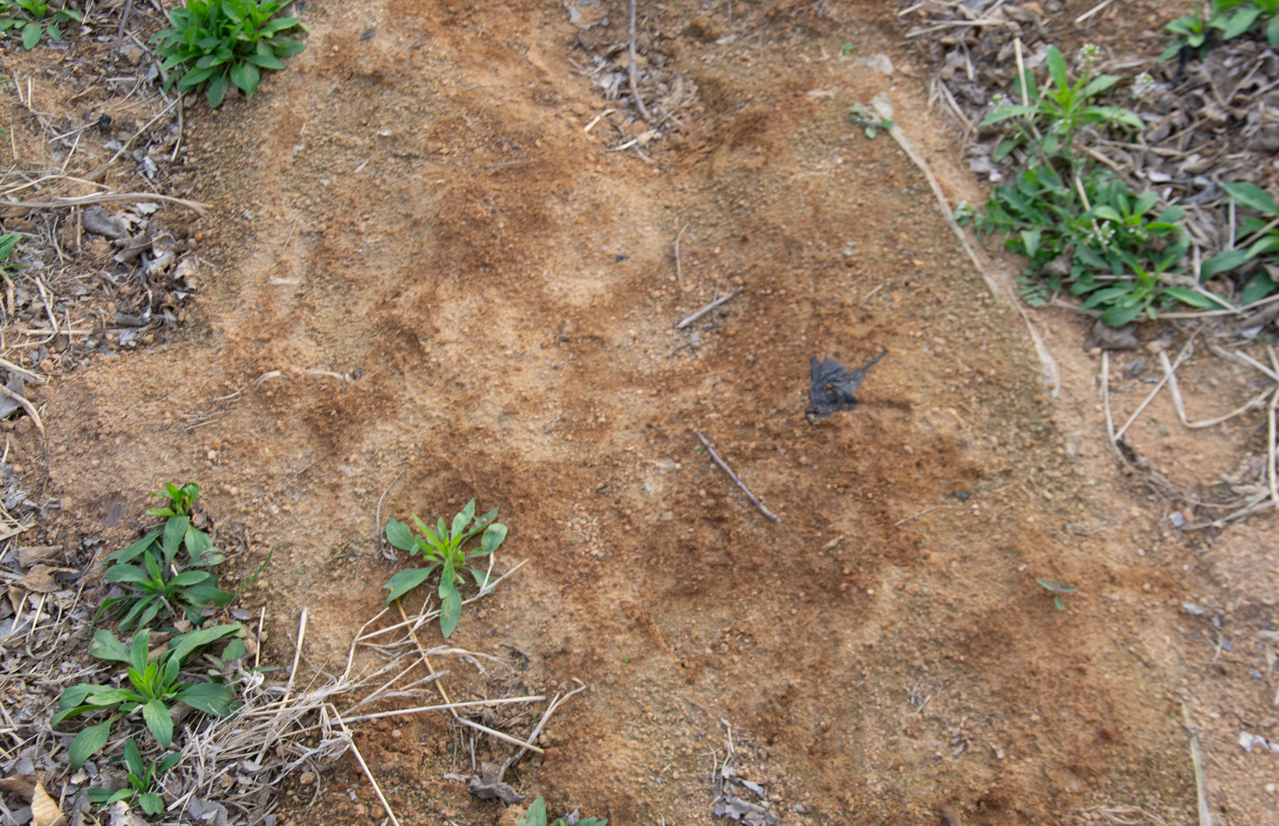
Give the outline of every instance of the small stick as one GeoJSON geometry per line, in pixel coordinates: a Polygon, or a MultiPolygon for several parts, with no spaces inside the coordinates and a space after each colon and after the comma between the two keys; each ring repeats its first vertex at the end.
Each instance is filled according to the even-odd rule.
{"type": "Polygon", "coordinates": [[[178,133],[171,156],[171,162],[175,162],[181,146],[184,126],[184,120],[183,107],[181,103],[184,93],[178,95],[179,102],[178,109],[178,133]]]}
{"type": "Polygon", "coordinates": [[[1212,826],[1213,821],[1207,800],[1206,786],[1202,762],[1202,754],[1193,723],[1192,723],[1186,703],[1181,702],[1184,726],[1189,735],[1191,756],[1196,785],[1198,817],[1200,826],[1212,826]]]}
{"type": "Polygon", "coordinates": [[[1105,9],[1114,0],[1101,0],[1103,1],[1089,11],[1082,14],[1073,21],[1077,25],[1082,23],[1099,12],[1105,9]]]}
{"type": "MultiPolygon", "coordinates": [[[[1119,440],[1139,415],[1154,398],[1169,378],[1166,373],[1143,401],[1131,415],[1124,425],[1117,431],[1114,438],[1119,440]]],[[[1177,360],[1173,366],[1174,371],[1179,367],[1184,359],[1188,356],[1192,342],[1188,342],[1179,354],[1177,360]]]]}
{"type": "MultiPolygon", "coordinates": [[[[400,824],[368,766],[354,742],[353,735],[339,715],[337,721],[347,736],[347,740],[351,749],[383,806],[393,826],[400,826],[400,824]]],[[[328,705],[336,717],[337,713],[335,706],[328,705]]]]}
{"type": "Polygon", "coordinates": [[[598,121],[617,110],[613,109],[606,109],[598,115],[582,130],[587,133],[595,126],[600,122],[598,121]]]}
{"type": "Polygon", "coordinates": [[[385,544],[384,532],[382,532],[380,514],[382,503],[390,490],[407,471],[407,466],[400,471],[400,472],[384,490],[377,504],[375,516],[375,535],[380,546],[385,544]]]}
{"type": "Polygon", "coordinates": [[[297,640],[293,662],[289,677],[282,702],[287,702],[292,690],[298,667],[307,624],[308,612],[308,607],[303,607],[301,614],[297,640]]]}
{"type": "Polygon", "coordinates": [[[455,721],[464,725],[478,730],[502,740],[521,747],[532,750],[540,754],[545,754],[544,750],[536,746],[504,733],[480,724],[463,717],[457,715],[456,711],[450,708],[449,710],[455,715],[455,721]]]}
{"type": "Polygon", "coordinates": [[[1016,62],[1018,70],[1018,75],[1021,81],[1021,94],[1023,106],[1029,106],[1028,90],[1026,82],[1026,78],[1024,61],[1022,53],[1022,46],[1019,36],[1014,39],[1014,46],[1016,62]]]}
{"type": "MultiPolygon", "coordinates": [[[[416,636],[415,630],[411,626],[407,632],[414,643],[425,666],[430,674],[437,673],[430,662],[425,650],[416,636]]],[[[434,684],[447,705],[453,703],[447,694],[440,680],[434,684]]],[[[408,618],[400,600],[398,598],[395,602],[404,622],[408,623],[408,618]]],[[[455,720],[462,720],[455,710],[450,709],[455,720]]]]}
{"type": "Polygon", "coordinates": [[[12,363],[0,357],[0,366],[13,372],[19,373],[31,382],[42,385],[47,384],[48,380],[46,377],[28,370],[12,363]]]}
{"type": "Polygon", "coordinates": [[[544,700],[544,695],[511,698],[475,701],[458,702],[447,705],[437,705],[396,710],[345,718],[342,719],[348,723],[430,711],[449,710],[460,708],[508,704],[522,702],[532,702],[544,700]]]}
{"type": "Polygon", "coordinates": [[[921,516],[936,510],[943,506],[939,505],[928,508],[909,517],[907,517],[895,523],[894,527],[898,527],[921,516]]]}
{"type": "Polygon", "coordinates": [[[720,466],[745,494],[750,502],[767,518],[774,523],[779,523],[781,519],[767,509],[760,501],[746,486],[719,456],[703,435],[698,431],[693,432],[706,448],[712,459],[720,466]]]}
{"type": "Polygon", "coordinates": [[[636,56],[636,10],[637,0],[630,0],[629,51],[629,79],[631,92],[639,113],[645,122],[649,121],[651,117],[639,93],[637,83],[636,56]]]}
{"type": "Polygon", "coordinates": [[[1255,398],[1244,406],[1232,412],[1216,418],[1202,422],[1192,422],[1188,420],[1177,380],[1175,374],[1175,369],[1168,358],[1165,352],[1161,351],[1159,355],[1170,390],[1173,396],[1176,408],[1183,425],[1192,429],[1200,429],[1216,425],[1242,414],[1264,402],[1265,397],[1269,391],[1255,398]]]}
{"type": "Polygon", "coordinates": [[[43,437],[45,433],[44,427],[40,417],[36,409],[33,404],[22,396],[14,393],[3,385],[0,385],[0,394],[20,404],[31,418],[43,437]]]}
{"type": "Polygon", "coordinates": [[[1103,349],[1102,359],[1101,390],[1103,401],[1109,443],[1113,447],[1116,439],[1115,430],[1111,409],[1108,385],[1109,377],[1109,351],[1103,349]]]}
{"type": "MultiPolygon", "coordinates": [[[[562,697],[556,696],[548,706],[528,739],[530,744],[536,741],[549,719],[559,707],[571,697],[585,690],[587,686],[574,678],[579,683],[579,687],[562,697]]],[[[507,770],[522,758],[525,752],[523,749],[505,761],[498,775],[499,784],[504,777],[507,770]]],[[[537,750],[535,746],[528,747],[537,750]]]]}
{"type": "Polygon", "coordinates": [[[689,224],[685,224],[681,229],[677,235],[674,248],[677,265],[677,277],[681,288],[683,287],[682,272],[682,266],[680,254],[680,241],[683,234],[689,224]]]}
{"type": "Polygon", "coordinates": [[[294,220],[284,243],[282,246],[279,254],[282,255],[289,245],[300,216],[294,218],[294,220]]]}
{"type": "Polygon", "coordinates": [[[688,326],[706,314],[726,303],[744,290],[744,287],[739,287],[727,295],[721,298],[716,299],[704,307],[685,318],[676,325],[676,329],[682,329],[688,326]]]}
{"type": "Polygon", "coordinates": [[[257,647],[255,651],[254,665],[255,669],[259,667],[260,662],[261,642],[260,644],[266,609],[265,604],[261,610],[257,633],[257,647]]]}
{"type": "Polygon", "coordinates": [[[17,201],[4,203],[4,207],[16,207],[28,209],[49,209],[66,208],[113,201],[140,201],[157,200],[175,204],[192,210],[201,215],[207,215],[208,209],[206,205],[191,201],[155,193],[102,193],[70,198],[61,198],[54,201],[40,202],[29,202],[17,201]]]}

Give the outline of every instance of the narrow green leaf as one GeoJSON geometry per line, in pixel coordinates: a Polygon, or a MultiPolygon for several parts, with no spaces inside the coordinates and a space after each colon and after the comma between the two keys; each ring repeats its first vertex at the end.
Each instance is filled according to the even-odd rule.
{"type": "Polygon", "coordinates": [[[205,682],[192,684],[177,693],[175,698],[203,712],[221,717],[227,716],[230,712],[230,704],[234,696],[230,687],[216,683],[205,682]]]}
{"type": "Polygon", "coordinates": [[[1245,182],[1230,182],[1221,184],[1223,188],[1239,205],[1250,209],[1254,209],[1272,215],[1279,215],[1279,208],[1272,197],[1265,191],[1253,184],[1245,182]]]}
{"type": "Polygon", "coordinates": [[[1050,75],[1058,88],[1064,90],[1069,89],[1069,82],[1066,62],[1060,50],[1055,46],[1049,46],[1047,51],[1046,62],[1050,75]]]}
{"type": "Polygon", "coordinates": [[[186,516],[169,517],[164,528],[162,546],[171,559],[180,546],[190,524],[190,517],[186,516]]]}
{"type": "Polygon", "coordinates": [[[113,716],[107,720],[99,724],[87,728],[78,733],[68,750],[68,757],[69,765],[72,771],[79,770],[85,761],[104,747],[109,737],[112,724],[117,717],[113,716]]]}
{"type": "Polygon", "coordinates": [[[216,108],[224,101],[226,91],[229,87],[228,79],[226,74],[220,73],[213,76],[209,79],[206,95],[211,107],[216,108]]]}
{"type": "Polygon", "coordinates": [[[134,739],[130,738],[126,741],[123,753],[123,757],[126,765],[131,774],[141,777],[145,771],[140,752],[134,739]]]}
{"type": "Polygon", "coordinates": [[[1223,305],[1196,291],[1188,288],[1171,286],[1164,288],[1163,292],[1191,306],[1203,309],[1221,309],[1223,305]]]}
{"type": "Polygon", "coordinates": [[[127,663],[130,659],[129,649],[109,631],[105,629],[99,629],[95,633],[89,649],[90,654],[96,658],[127,663]]]}
{"type": "Polygon", "coordinates": [[[1224,251],[1202,262],[1200,269],[1200,283],[1205,283],[1219,273],[1234,269],[1249,261],[1252,257],[1251,251],[1246,249],[1236,249],[1224,251]]]}
{"type": "Polygon", "coordinates": [[[1275,291],[1279,286],[1267,272],[1259,272],[1247,282],[1241,296],[1241,303],[1246,306],[1252,304],[1265,298],[1275,291]]]}
{"type": "Polygon", "coordinates": [[[1247,31],[1257,19],[1261,12],[1261,8],[1249,7],[1240,10],[1228,19],[1222,31],[1222,40],[1230,40],[1247,31]]]}
{"type": "Polygon", "coordinates": [[[455,629],[460,619],[461,609],[461,598],[456,586],[450,582],[447,592],[441,584],[441,604],[440,625],[443,636],[447,639],[455,629]]]}
{"type": "MultiPolygon", "coordinates": [[[[171,647],[172,656],[184,663],[195,650],[217,640],[243,631],[243,627],[239,622],[192,631],[182,636],[175,647],[171,647]]],[[[174,641],[169,641],[172,646],[174,641]]]]}
{"type": "Polygon", "coordinates": [[[150,581],[149,575],[144,571],[133,565],[117,564],[107,569],[103,577],[109,582],[121,583],[136,582],[145,582],[150,581]]]}

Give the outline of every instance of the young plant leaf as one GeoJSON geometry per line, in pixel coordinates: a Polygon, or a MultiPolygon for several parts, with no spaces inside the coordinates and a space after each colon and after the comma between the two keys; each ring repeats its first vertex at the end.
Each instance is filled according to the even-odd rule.
{"type": "Polygon", "coordinates": [[[72,771],[79,770],[86,760],[105,746],[110,734],[111,727],[117,717],[113,716],[99,724],[86,728],[77,734],[68,750],[68,762],[72,771]]]}
{"type": "Polygon", "coordinates": [[[437,566],[433,565],[426,568],[406,569],[395,574],[383,587],[391,592],[388,596],[386,601],[388,605],[395,600],[400,598],[421,584],[427,579],[437,566]]]}

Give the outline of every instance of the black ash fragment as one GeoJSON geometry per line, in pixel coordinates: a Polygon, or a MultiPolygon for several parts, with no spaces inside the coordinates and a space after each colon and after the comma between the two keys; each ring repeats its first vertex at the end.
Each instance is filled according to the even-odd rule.
{"type": "Polygon", "coordinates": [[[857,404],[854,394],[858,386],[865,380],[867,370],[887,354],[886,349],[862,367],[850,371],[847,366],[832,358],[826,358],[820,361],[815,357],[811,359],[811,380],[810,393],[811,407],[804,412],[809,424],[816,424],[816,420],[827,418],[837,411],[854,409],[857,404]]]}

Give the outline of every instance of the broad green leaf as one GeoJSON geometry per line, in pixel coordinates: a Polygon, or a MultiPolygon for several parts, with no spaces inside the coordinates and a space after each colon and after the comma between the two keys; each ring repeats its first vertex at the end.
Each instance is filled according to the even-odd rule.
{"type": "Polygon", "coordinates": [[[406,569],[396,574],[383,586],[391,592],[387,598],[387,605],[403,596],[422,583],[429,577],[435,566],[426,568],[406,569]]]}
{"type": "Polygon", "coordinates": [[[1043,232],[1043,227],[1035,227],[1034,229],[1021,231],[1020,236],[1027,256],[1033,258],[1038,249],[1043,232]]]}
{"type": "Polygon", "coordinates": [[[1171,205],[1162,211],[1155,219],[1155,223],[1162,224],[1172,224],[1178,221],[1185,216],[1187,210],[1177,205],[1171,205]]]}
{"type": "Polygon", "coordinates": [[[1069,88],[1069,82],[1066,62],[1060,50],[1055,46],[1049,46],[1047,51],[1046,62],[1050,75],[1058,88],[1064,90],[1069,88]]]}
{"type": "Polygon", "coordinates": [[[218,683],[204,682],[193,684],[183,689],[176,694],[175,698],[203,712],[221,717],[227,716],[230,712],[230,704],[233,698],[233,693],[230,687],[218,683]]]}
{"type": "Polygon", "coordinates": [[[1272,197],[1265,191],[1253,184],[1245,182],[1230,182],[1221,184],[1223,188],[1239,205],[1250,209],[1254,209],[1272,215],[1279,215],[1279,208],[1272,197]]]}
{"type": "Polygon", "coordinates": [[[190,523],[190,517],[186,516],[169,517],[164,528],[162,546],[171,559],[180,546],[185,536],[190,523]]]}
{"type": "Polygon", "coordinates": [[[196,650],[217,640],[244,631],[241,623],[236,622],[188,632],[179,639],[176,646],[170,641],[172,656],[183,662],[196,650]]]}
{"type": "Polygon", "coordinates": [[[54,22],[49,22],[46,27],[46,32],[50,40],[54,42],[62,42],[62,33],[60,27],[54,22]]]}
{"type": "Polygon", "coordinates": [[[455,540],[461,537],[466,527],[474,519],[475,507],[475,501],[472,497],[462,511],[455,515],[449,535],[451,540],[455,540]]]}
{"type": "Polygon", "coordinates": [[[113,716],[107,720],[97,725],[86,728],[77,734],[68,750],[69,765],[72,771],[79,770],[86,760],[105,746],[110,734],[111,727],[116,718],[113,716]]]}
{"type": "Polygon", "coordinates": [[[1279,48],[1279,15],[1271,18],[1266,27],[1265,32],[1268,43],[1273,47],[1279,48]]]}
{"type": "Polygon", "coordinates": [[[1091,106],[1086,108],[1085,113],[1113,124],[1120,124],[1136,130],[1144,129],[1145,125],[1141,118],[1131,111],[1122,107],[1106,106],[1091,106]]]}
{"type": "Polygon", "coordinates": [[[468,568],[468,569],[476,583],[477,586],[482,588],[487,584],[491,582],[486,571],[474,568],[468,568]]]}
{"type": "Polygon", "coordinates": [[[1265,272],[1259,272],[1250,279],[1245,286],[1241,298],[1241,303],[1246,306],[1261,300],[1273,293],[1279,285],[1265,272]]]}
{"type": "Polygon", "coordinates": [[[1155,205],[1158,199],[1158,195],[1154,191],[1146,190],[1139,194],[1131,212],[1136,215],[1143,215],[1155,205]]]}
{"type": "Polygon", "coordinates": [[[193,585],[213,579],[213,575],[206,571],[186,571],[173,578],[170,582],[173,586],[180,587],[193,585]]]}
{"type": "Polygon", "coordinates": [[[223,101],[227,90],[229,86],[227,75],[223,73],[219,73],[212,76],[209,80],[206,92],[206,96],[212,108],[217,108],[223,101]]]}
{"type": "Polygon", "coordinates": [[[197,87],[213,76],[217,69],[213,67],[198,69],[194,68],[185,73],[178,82],[178,90],[185,91],[197,87]]]}
{"type": "Polygon", "coordinates": [[[236,595],[211,585],[197,585],[182,589],[181,593],[183,598],[193,605],[198,606],[212,605],[221,606],[228,604],[236,595]]]}
{"type": "Polygon", "coordinates": [[[22,41],[25,49],[30,50],[39,42],[43,30],[39,23],[29,22],[22,28],[22,41]]]}
{"type": "Polygon", "coordinates": [[[1085,86],[1081,93],[1083,97],[1088,98],[1095,96],[1110,88],[1120,81],[1122,78],[1118,76],[1108,75],[1103,74],[1097,77],[1085,86]]]}
{"type": "Polygon", "coordinates": [[[275,56],[282,58],[292,56],[304,51],[306,45],[303,41],[291,38],[283,38],[281,42],[274,46],[275,56]]]}
{"type": "Polygon", "coordinates": [[[207,533],[192,527],[186,531],[184,539],[189,559],[196,564],[204,564],[200,561],[206,552],[213,548],[213,544],[207,533]]]}
{"type": "Polygon", "coordinates": [[[1245,249],[1237,249],[1233,250],[1227,250],[1202,262],[1200,269],[1200,283],[1205,283],[1219,273],[1237,268],[1251,259],[1252,255],[1250,251],[1245,249]]]}
{"type": "Polygon", "coordinates": [[[1002,139],[992,155],[992,161],[996,163],[1000,162],[1019,146],[1024,142],[1019,139],[1002,139]]]}
{"type": "Polygon", "coordinates": [[[125,582],[145,582],[150,581],[150,576],[145,572],[133,565],[116,564],[107,569],[103,578],[110,582],[120,583],[125,582]]]}
{"type": "Polygon", "coordinates": [[[142,715],[147,727],[160,745],[166,748],[171,745],[173,733],[173,723],[167,707],[161,700],[156,699],[146,703],[141,707],[142,715]]]}
{"type": "Polygon", "coordinates": [[[1221,309],[1223,305],[1196,291],[1188,288],[1171,286],[1164,288],[1163,292],[1188,305],[1204,309],[1221,309]]]}
{"type": "Polygon", "coordinates": [[[141,754],[134,739],[130,738],[126,741],[123,753],[123,757],[129,772],[136,776],[141,777],[145,772],[145,767],[142,762],[141,754]]]}
{"type": "Polygon", "coordinates": [[[86,699],[86,704],[100,708],[104,708],[128,702],[134,702],[137,698],[137,693],[126,689],[104,687],[104,690],[95,693],[86,699]]]}
{"type": "Polygon", "coordinates": [[[1100,218],[1117,223],[1123,223],[1124,219],[1114,208],[1104,205],[1100,205],[1094,208],[1093,213],[1100,218]]]}
{"type": "Polygon", "coordinates": [[[88,652],[96,658],[127,663],[130,659],[129,648],[106,629],[99,629],[95,633],[88,652]]]}
{"type": "Polygon", "coordinates": [[[517,820],[517,826],[546,826],[547,822],[547,814],[545,802],[543,797],[539,796],[528,808],[526,814],[517,820]]]}
{"type": "Polygon", "coordinates": [[[180,761],[183,756],[181,752],[173,752],[166,755],[158,764],[158,770],[159,774],[163,774],[169,771],[180,761]]]}
{"type": "Polygon", "coordinates": [[[387,523],[385,533],[387,541],[394,547],[400,550],[411,552],[415,549],[414,537],[408,526],[392,517],[387,523]]]}
{"type": "Polygon", "coordinates": [[[481,540],[481,551],[473,556],[486,556],[496,551],[504,541],[508,532],[508,527],[501,523],[494,523],[487,528],[481,540]]]}
{"type": "Polygon", "coordinates": [[[1140,301],[1128,306],[1116,305],[1104,311],[1100,319],[1105,326],[1118,327],[1128,323],[1141,314],[1145,306],[1140,301]]]}
{"type": "Polygon", "coordinates": [[[139,794],[139,803],[144,812],[148,815],[153,816],[159,814],[164,808],[164,803],[162,798],[157,794],[150,792],[139,794]]]}
{"type": "Polygon", "coordinates": [[[287,68],[285,64],[273,55],[266,55],[256,54],[248,57],[248,60],[255,65],[265,69],[278,71],[287,68]]]}
{"type": "Polygon", "coordinates": [[[448,638],[455,629],[460,619],[461,609],[461,598],[455,584],[445,591],[442,583],[441,588],[440,628],[444,637],[448,638]]]}
{"type": "Polygon", "coordinates": [[[1257,19],[1261,12],[1259,8],[1251,7],[1242,9],[1229,18],[1222,30],[1222,40],[1229,40],[1247,31],[1257,19]]]}
{"type": "Polygon", "coordinates": [[[260,72],[257,67],[249,63],[239,63],[231,67],[230,74],[230,79],[242,90],[246,97],[251,97],[256,92],[260,77],[260,72]]]}
{"type": "Polygon", "coordinates": [[[149,629],[143,628],[136,631],[131,641],[129,658],[128,662],[131,667],[139,671],[144,671],[149,661],[149,629]]]}
{"type": "Polygon", "coordinates": [[[101,690],[106,690],[106,686],[86,684],[77,684],[64,690],[59,698],[59,711],[65,711],[82,705],[87,697],[101,690]]]}

